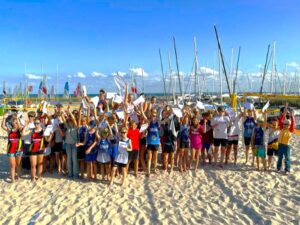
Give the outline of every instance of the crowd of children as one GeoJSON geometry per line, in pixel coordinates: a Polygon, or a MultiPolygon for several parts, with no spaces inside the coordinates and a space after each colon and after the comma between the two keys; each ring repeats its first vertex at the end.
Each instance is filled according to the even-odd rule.
{"type": "Polygon", "coordinates": [[[281,172],[283,157],[285,158],[285,173],[290,173],[290,139],[295,127],[295,121],[293,112],[286,104],[279,117],[268,118],[265,112],[262,117],[257,117],[255,110],[251,109],[239,112],[229,111],[220,106],[215,110],[200,113],[199,109],[188,106],[182,109],[182,116],[178,116],[169,105],[157,104],[156,97],[152,97],[150,102],[134,103],[133,95],[129,94],[126,86],[125,98],[122,103],[116,103],[105,98],[106,92],[100,89],[98,105],[93,106],[92,101],[87,97],[83,98],[87,103],[84,108],[82,104],[78,110],[71,111],[69,106],[63,107],[61,103],[56,104],[55,111],[52,115],[41,110],[27,112],[27,119],[21,123],[17,113],[9,115],[5,113],[2,123],[2,129],[6,131],[8,136],[7,154],[10,164],[10,174],[12,183],[21,177],[22,158],[29,159],[32,182],[38,180],[46,170],[53,174],[55,167],[58,174],[65,174],[72,178],[96,180],[99,173],[102,179],[113,184],[115,176],[122,175],[122,184],[126,183],[126,176],[132,165],[134,176],[138,177],[141,170],[147,176],[157,172],[157,165],[159,158],[158,152],[161,148],[161,162],[163,171],[173,173],[174,167],[178,166],[178,171],[182,173],[192,169],[196,172],[200,166],[199,162],[219,165],[221,167],[232,162],[231,152],[233,152],[233,163],[237,165],[238,152],[242,151],[238,144],[241,134],[243,139],[245,154],[245,163],[248,162],[250,148],[252,152],[252,166],[256,165],[259,171],[261,162],[264,171],[271,170],[274,157],[278,156],[276,170],[281,172]]]}

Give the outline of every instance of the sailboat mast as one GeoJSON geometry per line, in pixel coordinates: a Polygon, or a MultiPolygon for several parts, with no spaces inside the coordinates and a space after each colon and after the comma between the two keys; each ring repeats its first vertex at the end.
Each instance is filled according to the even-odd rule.
{"type": "Polygon", "coordinates": [[[267,55],[266,56],[266,60],[265,62],[263,75],[262,82],[260,89],[260,94],[262,94],[263,90],[263,86],[265,78],[267,71],[268,63],[269,55],[270,45],[268,45],[267,55]]]}
{"type": "Polygon", "coordinates": [[[171,65],[170,52],[169,50],[168,55],[168,64],[169,68],[170,82],[169,90],[169,94],[171,97],[171,92],[172,90],[173,100],[175,100],[175,95],[176,83],[173,79],[173,73],[171,65]],[[175,87],[174,85],[175,83],[175,87]]]}
{"type": "Polygon", "coordinates": [[[161,51],[159,48],[159,53],[160,59],[161,69],[163,81],[164,89],[164,97],[167,102],[166,91],[165,77],[164,73],[162,59],[161,55],[161,51]]]}
{"type": "Polygon", "coordinates": [[[179,68],[178,61],[177,51],[175,37],[173,37],[174,48],[176,61],[176,65],[178,77],[179,83],[180,93],[183,98],[184,96],[181,83],[179,68]]]}
{"type": "Polygon", "coordinates": [[[230,77],[230,86],[233,91],[233,58],[234,50],[235,49],[231,48],[231,52],[230,67],[230,75],[229,73],[230,77]]]}
{"type": "Polygon", "coordinates": [[[223,85],[222,78],[221,63],[221,58],[220,51],[218,51],[219,55],[218,53],[219,59],[219,72],[220,86],[220,94],[221,104],[223,104],[223,96],[222,98],[223,92],[223,85]]]}
{"type": "Polygon", "coordinates": [[[194,92],[196,99],[199,97],[199,85],[197,88],[198,78],[197,74],[198,68],[198,59],[197,54],[198,54],[197,50],[196,37],[194,37],[194,49],[195,65],[195,79],[194,88],[194,92]]]}

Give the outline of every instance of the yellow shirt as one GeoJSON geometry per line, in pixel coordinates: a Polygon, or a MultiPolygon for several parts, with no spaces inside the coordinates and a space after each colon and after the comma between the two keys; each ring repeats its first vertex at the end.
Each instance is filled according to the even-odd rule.
{"type": "Polygon", "coordinates": [[[289,129],[283,129],[285,130],[281,130],[279,134],[278,139],[279,144],[283,144],[288,145],[291,137],[291,131],[290,133],[289,129]]]}

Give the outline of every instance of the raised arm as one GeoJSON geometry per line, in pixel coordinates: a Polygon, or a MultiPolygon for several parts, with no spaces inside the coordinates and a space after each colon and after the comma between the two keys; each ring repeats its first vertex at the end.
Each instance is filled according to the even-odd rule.
{"type": "Polygon", "coordinates": [[[1,127],[1,128],[7,132],[8,132],[8,129],[5,124],[5,121],[7,117],[5,116],[7,116],[6,112],[3,116],[1,127]]]}

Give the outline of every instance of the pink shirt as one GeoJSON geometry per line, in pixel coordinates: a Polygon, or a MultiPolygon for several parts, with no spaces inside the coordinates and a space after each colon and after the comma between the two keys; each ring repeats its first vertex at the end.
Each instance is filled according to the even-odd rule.
{"type": "Polygon", "coordinates": [[[204,129],[202,125],[200,125],[199,128],[194,128],[192,125],[190,128],[190,134],[191,148],[200,149],[202,148],[202,139],[203,129],[204,129]]]}

